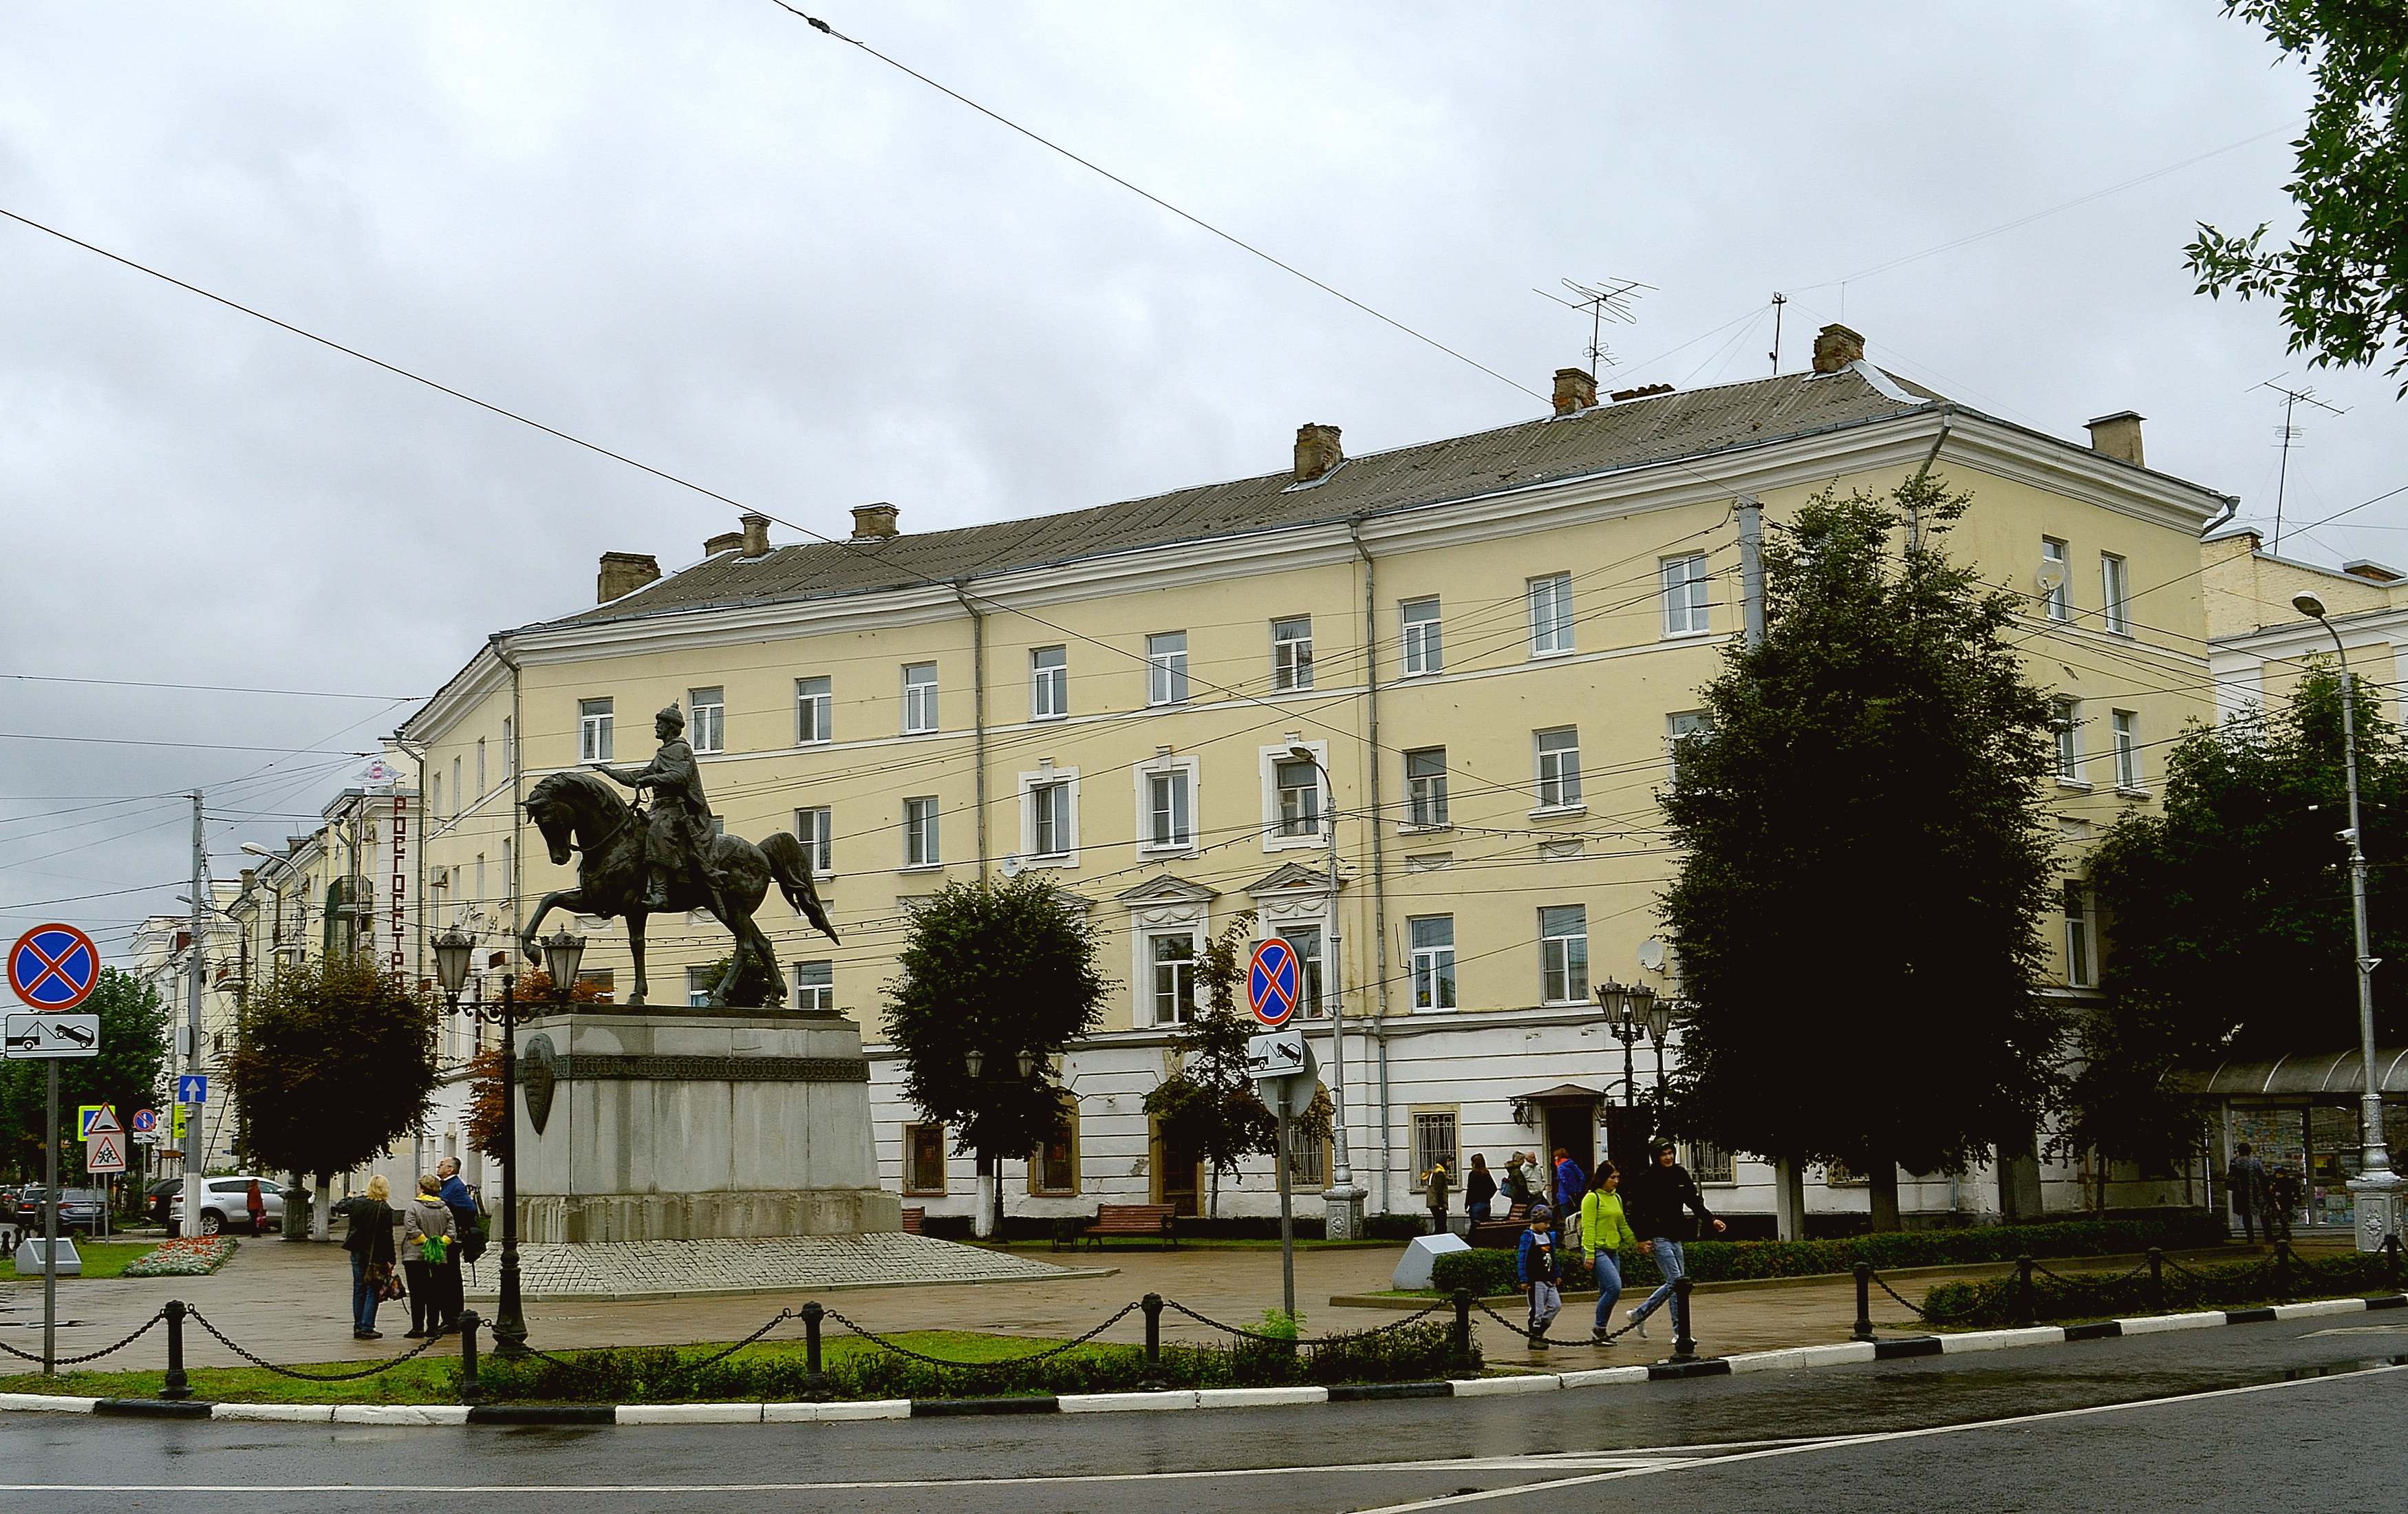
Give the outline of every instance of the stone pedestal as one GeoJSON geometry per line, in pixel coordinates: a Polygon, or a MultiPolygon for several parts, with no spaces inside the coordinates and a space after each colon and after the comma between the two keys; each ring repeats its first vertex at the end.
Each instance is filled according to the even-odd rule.
{"type": "Polygon", "coordinates": [[[1350,1241],[1362,1239],[1365,1190],[1354,1185],[1334,1185],[1322,1193],[1325,1205],[1325,1237],[1331,1241],[1350,1241]]]}
{"type": "Polygon", "coordinates": [[[576,1013],[534,1019],[521,1030],[517,1181],[520,1237],[527,1243],[751,1239],[900,1231],[900,1199],[879,1188],[868,1099],[868,1072],[857,1024],[838,1015],[657,1009],[625,1013],[576,1013]]]}

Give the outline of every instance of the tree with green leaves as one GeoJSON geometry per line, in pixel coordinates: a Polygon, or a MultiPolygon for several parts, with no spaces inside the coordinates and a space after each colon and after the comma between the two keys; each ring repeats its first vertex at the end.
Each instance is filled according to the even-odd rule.
{"type": "Polygon", "coordinates": [[[1208,944],[1195,973],[1205,1002],[1173,1038],[1180,1068],[1145,1096],[1143,1108],[1156,1121],[1164,1146],[1195,1152],[1209,1173],[1208,1214],[1217,1219],[1221,1178],[1237,1173],[1244,1158],[1276,1152],[1276,1117],[1258,1095],[1246,1065],[1247,1043],[1260,1029],[1250,1016],[1239,1013],[1234,991],[1243,973],[1256,916],[1252,911],[1241,915],[1208,944]]]}
{"type": "MultiPolygon", "coordinates": [[[[83,1148],[73,1122],[79,1104],[113,1104],[122,1126],[127,1125],[135,1111],[157,1103],[166,1056],[165,1041],[171,1013],[152,987],[133,974],[104,966],[92,991],[76,1012],[99,1017],[100,1046],[97,1056],[59,1061],[61,1175],[79,1174],[83,1148]]],[[[44,1173],[43,1141],[47,1109],[45,1063],[35,1059],[0,1061],[0,1127],[7,1132],[9,1164],[37,1181],[44,1173]]]]}
{"type": "Polygon", "coordinates": [[[1766,1157],[1838,1161],[1874,1178],[1877,1223],[1896,1224],[1896,1172],[1961,1171],[1995,1143],[2028,1140],[2051,1089],[2062,1020],[2036,992],[2044,961],[2040,923],[2056,889],[2055,828],[2042,798],[2053,768],[2053,712],[2009,635],[2018,602],[1948,558],[1940,543],[1971,500],[1919,475],[1885,497],[1817,495],[1785,528],[1769,525],[1763,560],[1768,628],[1760,646],[1729,645],[1721,672],[1699,692],[1712,728],[1682,741],[1664,807],[1682,858],[1660,912],[1678,945],[1689,1017],[1668,1118],[1673,1128],[1766,1157]]]}
{"type": "Polygon", "coordinates": [[[281,967],[249,993],[237,1016],[235,1045],[224,1062],[243,1153],[265,1169],[315,1176],[322,1192],[334,1174],[356,1168],[422,1125],[437,1082],[437,1038],[440,1009],[435,995],[412,989],[363,957],[337,953],[281,967]]]}
{"type": "MultiPolygon", "coordinates": [[[[2220,1061],[2355,1047],[2358,1038],[2355,946],[2346,846],[2336,835],[2347,823],[2340,680],[2329,663],[2314,663],[2286,703],[2236,713],[2216,726],[2192,725],[2171,748],[2159,812],[2127,811],[2094,857],[2090,875],[2108,940],[2100,978],[2110,1004],[2079,1029],[2082,1063],[2068,1093],[2069,1115],[2058,1144],[2151,1164],[2177,1166],[2196,1149],[2204,1110],[2176,1088],[2177,1074],[2220,1061]]],[[[2377,691],[2358,683],[2355,703],[2364,845],[2370,857],[2371,954],[2393,963],[2408,959],[2408,925],[2388,887],[2408,856],[2408,755],[2377,691]]],[[[2396,1045],[2408,1031],[2408,984],[2388,969],[2372,974],[2378,1043],[2396,1045]]]]}
{"type": "Polygon", "coordinates": [[[2206,223],[2185,252],[2200,294],[2279,300],[2293,352],[2309,351],[2312,366],[2367,367],[2397,349],[2386,373],[2396,375],[2408,366],[2408,13],[2394,0],[2232,0],[2225,12],[2261,26],[2283,54],[2311,61],[2316,90],[2287,193],[2300,211],[2300,227],[2286,250],[2265,250],[2266,223],[2244,235],[2228,235],[2206,223]]]}
{"type": "MultiPolygon", "coordinates": [[[[976,1154],[981,1176],[997,1176],[1000,1159],[1034,1152],[1062,1129],[1064,1091],[1046,1072],[1067,1045],[1097,1030],[1109,984],[1097,968],[1098,945],[1082,914],[1040,873],[952,884],[914,911],[897,977],[887,985],[887,1031],[905,1060],[904,1093],[929,1119],[952,1128],[957,1152],[976,1154]],[[974,1076],[968,1063],[973,1053],[981,1063],[974,1076]]],[[[996,1182],[996,1223],[1001,1221],[1001,1187],[996,1182]]]]}

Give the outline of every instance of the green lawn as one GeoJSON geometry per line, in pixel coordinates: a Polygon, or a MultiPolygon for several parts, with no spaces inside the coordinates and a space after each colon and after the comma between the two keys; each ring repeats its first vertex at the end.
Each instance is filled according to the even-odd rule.
{"type": "MultiPolygon", "coordinates": [[[[121,1276],[129,1263],[156,1247],[157,1242],[148,1240],[136,1243],[93,1243],[78,1237],[74,1244],[82,1262],[83,1277],[112,1278],[121,1276]]],[[[19,1276],[14,1265],[14,1254],[10,1253],[6,1262],[0,1262],[0,1279],[13,1279],[19,1276]]],[[[64,1275],[59,1280],[63,1287],[71,1287],[78,1279],[64,1275]]],[[[24,1275],[27,1280],[38,1280],[42,1274],[37,1271],[24,1275]]]]}

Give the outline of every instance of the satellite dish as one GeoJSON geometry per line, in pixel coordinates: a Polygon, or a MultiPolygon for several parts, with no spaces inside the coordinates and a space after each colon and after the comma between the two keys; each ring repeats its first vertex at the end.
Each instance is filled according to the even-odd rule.
{"type": "Polygon", "coordinates": [[[2067,568],[2064,562],[2054,559],[2043,559],[2035,575],[2038,585],[2044,595],[2063,587],[2067,581],[2067,568]]]}
{"type": "Polygon", "coordinates": [[[1010,854],[1001,861],[1000,871],[1007,879],[1016,877],[1024,871],[1025,863],[1020,854],[1010,854]]]}
{"type": "Polygon", "coordinates": [[[1650,938],[1641,944],[1638,952],[1638,959],[1641,968],[1649,972],[1661,972],[1666,959],[1665,944],[1659,939],[1650,938]]]}

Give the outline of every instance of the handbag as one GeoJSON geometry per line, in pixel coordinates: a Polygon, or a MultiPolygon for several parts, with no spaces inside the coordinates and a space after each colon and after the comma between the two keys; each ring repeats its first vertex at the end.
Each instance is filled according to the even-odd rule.
{"type": "Polygon", "coordinates": [[[390,1262],[370,1262],[367,1269],[366,1281],[373,1296],[381,1301],[398,1300],[406,1296],[406,1291],[397,1269],[390,1262]]]}

